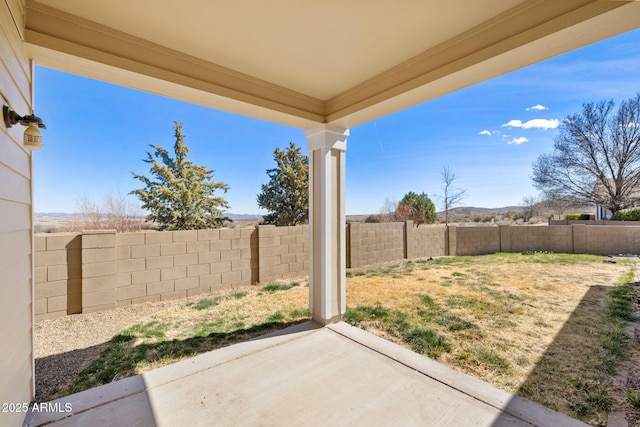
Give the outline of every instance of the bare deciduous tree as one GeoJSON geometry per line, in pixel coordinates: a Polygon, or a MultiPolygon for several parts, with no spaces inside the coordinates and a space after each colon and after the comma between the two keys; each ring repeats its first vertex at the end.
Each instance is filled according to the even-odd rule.
{"type": "Polygon", "coordinates": [[[378,218],[379,222],[395,222],[402,221],[396,218],[396,213],[398,205],[398,202],[394,199],[390,197],[387,197],[384,202],[379,214],[378,213],[378,218]]]}
{"type": "Polygon", "coordinates": [[[613,213],[634,205],[640,198],[638,190],[640,186],[640,93],[634,98],[622,102],[615,112],[613,101],[604,101],[584,104],[582,112],[568,117],[563,121],[558,135],[554,141],[554,152],[539,156],[533,166],[532,179],[535,187],[544,192],[546,198],[556,200],[577,199],[584,203],[594,203],[604,207],[613,213]]]}
{"type": "Polygon", "coordinates": [[[533,217],[539,214],[539,210],[541,202],[539,196],[527,196],[522,199],[523,208],[523,212],[527,220],[531,219],[533,217]]]}
{"type": "Polygon", "coordinates": [[[404,205],[393,198],[387,197],[384,202],[382,207],[379,212],[376,216],[377,222],[404,222],[411,219],[411,213],[410,208],[406,205],[404,205]]]}
{"type": "Polygon", "coordinates": [[[462,200],[466,197],[466,190],[454,187],[453,184],[456,179],[456,175],[451,171],[449,167],[443,167],[441,174],[441,186],[442,194],[437,198],[440,200],[445,213],[445,223],[448,227],[449,214],[449,210],[459,203],[462,200]]]}
{"type": "Polygon", "coordinates": [[[586,204],[578,199],[570,197],[552,197],[548,195],[547,197],[543,197],[541,204],[542,203],[547,211],[551,214],[563,214],[568,213],[572,211],[584,209],[586,204]]]}
{"type": "Polygon", "coordinates": [[[81,215],[80,219],[74,222],[73,227],[77,230],[91,230],[114,229],[118,232],[124,232],[139,231],[143,222],[145,213],[131,200],[124,195],[109,195],[104,197],[101,203],[93,201],[85,196],[79,198],[77,202],[77,208],[81,215]]]}

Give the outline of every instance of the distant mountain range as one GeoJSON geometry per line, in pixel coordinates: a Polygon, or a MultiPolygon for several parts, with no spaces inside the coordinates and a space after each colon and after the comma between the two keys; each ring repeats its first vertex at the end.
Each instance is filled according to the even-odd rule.
{"type": "MultiPolygon", "coordinates": [[[[35,212],[34,215],[34,221],[38,222],[49,221],[62,222],[78,218],[82,215],[78,213],[43,212],[35,212]]],[[[249,214],[239,214],[227,213],[226,215],[231,219],[235,221],[257,221],[263,218],[261,215],[249,214]]]]}
{"type": "MultiPolygon", "coordinates": [[[[519,212],[523,210],[523,206],[510,206],[495,208],[472,207],[466,206],[464,207],[458,207],[450,209],[449,214],[453,217],[461,217],[475,215],[481,215],[502,214],[510,211],[515,212],[519,212]]],[[[359,214],[357,215],[346,215],[347,222],[361,222],[373,214],[359,214]]],[[[438,215],[445,213],[443,212],[437,212],[438,215]]]]}
{"type": "MultiPolygon", "coordinates": [[[[520,211],[524,208],[520,206],[509,206],[497,208],[470,207],[466,206],[464,207],[457,207],[450,210],[450,214],[454,216],[481,215],[500,213],[511,211],[520,211]]],[[[75,219],[82,215],[78,213],[42,212],[37,212],[33,214],[35,223],[50,222],[61,223],[75,219]]],[[[226,214],[231,220],[238,221],[256,222],[262,219],[262,215],[252,214],[240,214],[228,213],[226,214]]],[[[357,215],[347,215],[347,221],[362,221],[372,214],[359,214],[357,215]]]]}
{"type": "Polygon", "coordinates": [[[34,222],[46,222],[50,221],[55,222],[63,222],[79,218],[82,215],[78,213],[71,213],[49,212],[35,212],[34,215],[34,222]]]}
{"type": "MultiPolygon", "coordinates": [[[[505,206],[507,207],[493,208],[469,207],[458,207],[450,209],[449,212],[450,214],[462,216],[469,215],[479,215],[486,214],[503,213],[511,211],[514,212],[519,212],[524,208],[521,206],[505,206]]],[[[440,213],[445,213],[443,212],[437,212],[440,213]]]]}
{"type": "Polygon", "coordinates": [[[257,221],[262,220],[262,216],[261,215],[249,214],[239,214],[227,213],[226,216],[235,221],[257,221]]]}

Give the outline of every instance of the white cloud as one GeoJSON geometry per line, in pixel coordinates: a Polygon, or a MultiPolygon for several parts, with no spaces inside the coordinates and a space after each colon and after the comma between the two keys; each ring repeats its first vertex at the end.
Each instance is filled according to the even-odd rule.
{"type": "Polygon", "coordinates": [[[512,144],[519,145],[529,141],[528,140],[526,137],[518,137],[520,138],[515,138],[508,142],[508,144],[512,144]]]}
{"type": "Polygon", "coordinates": [[[480,132],[479,131],[479,135],[496,136],[501,135],[503,134],[499,131],[495,130],[490,131],[485,129],[480,132]]]}
{"type": "Polygon", "coordinates": [[[534,119],[523,123],[521,120],[511,120],[507,123],[502,125],[502,127],[514,127],[526,129],[536,128],[537,129],[556,129],[559,125],[559,121],[556,119],[534,119]]]}
{"type": "Polygon", "coordinates": [[[500,126],[503,127],[523,127],[523,124],[521,120],[512,120],[500,126]]]}
{"type": "Polygon", "coordinates": [[[542,106],[544,105],[537,104],[537,105],[527,108],[526,107],[526,111],[539,111],[548,110],[548,107],[542,106]]]}

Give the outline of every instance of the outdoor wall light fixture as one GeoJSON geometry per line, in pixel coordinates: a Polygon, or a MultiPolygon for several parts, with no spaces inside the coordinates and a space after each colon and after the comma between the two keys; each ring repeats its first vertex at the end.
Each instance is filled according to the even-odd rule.
{"type": "Polygon", "coordinates": [[[27,150],[32,151],[40,150],[42,147],[42,135],[39,129],[47,129],[41,118],[34,115],[30,115],[20,116],[5,105],[3,108],[3,117],[6,128],[10,128],[15,124],[20,124],[27,127],[24,133],[23,145],[27,150]]]}

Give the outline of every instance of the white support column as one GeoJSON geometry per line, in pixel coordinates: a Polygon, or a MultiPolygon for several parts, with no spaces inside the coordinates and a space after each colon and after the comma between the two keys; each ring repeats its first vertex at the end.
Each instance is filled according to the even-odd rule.
{"type": "Polygon", "coordinates": [[[346,143],[349,130],[324,124],[305,132],[309,155],[309,258],[309,305],[314,320],[326,324],[338,321],[346,309],[346,250],[344,192],[345,188],[345,161],[346,143]]]}

